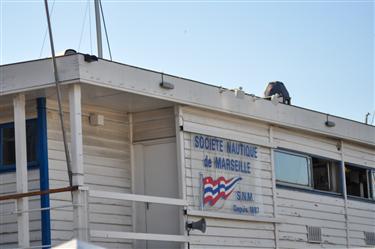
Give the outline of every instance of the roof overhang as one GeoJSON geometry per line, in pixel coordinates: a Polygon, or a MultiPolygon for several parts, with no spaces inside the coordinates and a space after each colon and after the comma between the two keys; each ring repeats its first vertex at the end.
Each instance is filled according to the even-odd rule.
{"type": "MultiPolygon", "coordinates": [[[[289,105],[280,104],[274,105],[269,101],[261,99],[254,100],[252,96],[246,95],[241,98],[237,97],[233,91],[219,87],[136,67],[100,59],[94,62],[86,62],[82,53],[58,58],[57,63],[60,81],[64,84],[81,83],[154,98],[161,100],[222,112],[269,123],[274,125],[292,128],[320,134],[339,139],[348,140],[367,145],[375,146],[375,127],[343,118],[329,115],[329,120],[335,123],[335,127],[327,127],[325,123],[327,119],[327,114],[289,105]],[[163,81],[174,85],[174,89],[165,89],[160,87],[163,75],[163,81]]],[[[53,67],[51,59],[38,60],[0,66],[0,96],[46,88],[54,86],[54,80],[53,67]]]]}

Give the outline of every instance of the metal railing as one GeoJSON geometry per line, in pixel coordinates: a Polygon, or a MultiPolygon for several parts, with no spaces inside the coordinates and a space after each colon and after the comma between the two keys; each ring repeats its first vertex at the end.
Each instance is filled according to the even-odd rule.
{"type": "MultiPolygon", "coordinates": [[[[185,243],[189,242],[188,236],[182,235],[160,234],[151,233],[129,232],[110,231],[94,230],[90,230],[90,236],[100,238],[120,239],[143,240],[163,241],[172,242],[178,242],[185,243]]],[[[152,196],[146,195],[142,195],[122,193],[105,191],[93,190],[89,190],[89,197],[93,197],[100,198],[139,202],[160,204],[176,206],[185,207],[187,206],[187,201],[182,199],[152,196]]]]}
{"type": "MultiPolygon", "coordinates": [[[[66,192],[82,191],[86,191],[88,197],[137,202],[150,203],[169,205],[186,208],[187,206],[187,201],[182,199],[162,197],[114,192],[97,190],[90,190],[76,186],[71,187],[57,188],[44,191],[32,191],[25,193],[9,194],[0,196],[0,201],[12,200],[16,201],[21,198],[66,192]]],[[[187,235],[161,234],[152,233],[130,232],[96,230],[88,230],[90,220],[86,220],[86,224],[80,224],[87,229],[89,234],[89,238],[123,239],[136,240],[149,240],[156,241],[175,242],[186,243],[190,241],[187,235]]],[[[36,208],[25,210],[17,210],[17,205],[15,205],[15,210],[6,212],[0,213],[0,217],[11,215],[19,215],[23,213],[39,212],[46,210],[62,209],[80,207],[85,207],[85,211],[89,212],[89,203],[86,198],[86,203],[74,203],[63,205],[54,206],[42,208],[36,208]]],[[[30,246],[26,248],[49,248],[53,245],[41,245],[39,246],[30,246]]],[[[23,247],[13,248],[14,249],[24,249],[23,247]]]]}
{"type": "MultiPolygon", "coordinates": [[[[36,208],[24,210],[17,210],[17,200],[27,197],[40,196],[50,194],[67,192],[71,192],[79,190],[79,186],[68,186],[70,187],[56,188],[42,191],[36,190],[38,191],[31,191],[24,193],[7,194],[0,196],[0,202],[5,201],[14,200],[15,210],[13,211],[4,212],[0,213],[0,217],[15,215],[19,215],[23,213],[39,212],[41,211],[58,209],[62,209],[72,207],[81,206],[83,205],[77,204],[71,203],[71,204],[40,208],[36,208]]],[[[14,249],[28,249],[47,248],[51,248],[52,245],[37,245],[33,246],[11,248],[14,249]]]]}

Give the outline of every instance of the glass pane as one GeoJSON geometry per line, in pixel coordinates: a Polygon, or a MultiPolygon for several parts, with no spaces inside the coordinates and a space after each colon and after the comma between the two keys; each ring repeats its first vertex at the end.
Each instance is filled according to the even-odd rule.
{"type": "Polygon", "coordinates": [[[372,199],[374,199],[375,201],[375,170],[373,170],[372,172],[371,170],[371,175],[372,189],[372,199]]]}
{"type": "Polygon", "coordinates": [[[31,122],[27,122],[26,128],[27,138],[27,158],[28,162],[34,162],[37,160],[36,155],[37,137],[37,131],[36,122],[34,121],[29,121],[31,122]]]}
{"type": "Polygon", "coordinates": [[[309,186],[309,158],[307,157],[286,153],[275,151],[275,160],[276,176],[277,180],[290,183],[309,186]]]}
{"type": "Polygon", "coordinates": [[[2,131],[3,136],[2,147],[2,153],[3,157],[2,159],[2,163],[4,166],[9,165],[14,165],[15,163],[15,144],[14,133],[14,129],[13,127],[11,128],[3,128],[2,131]]]}
{"type": "MultiPolygon", "coordinates": [[[[4,166],[8,166],[15,165],[15,140],[14,127],[7,127],[1,129],[2,135],[2,142],[1,140],[2,146],[2,160],[0,164],[4,166]]],[[[26,140],[27,144],[27,162],[36,162],[37,158],[37,125],[36,120],[26,122],[26,132],[27,136],[26,140]]]]}

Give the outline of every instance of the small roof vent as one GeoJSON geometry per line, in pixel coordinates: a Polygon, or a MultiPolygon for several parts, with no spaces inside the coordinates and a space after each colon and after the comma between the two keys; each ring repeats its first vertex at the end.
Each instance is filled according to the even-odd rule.
{"type": "Polygon", "coordinates": [[[290,105],[291,103],[291,98],[285,86],[282,82],[278,81],[273,81],[275,82],[270,82],[267,86],[267,87],[264,93],[264,97],[268,99],[270,99],[273,95],[278,94],[282,99],[282,103],[290,105]]]}

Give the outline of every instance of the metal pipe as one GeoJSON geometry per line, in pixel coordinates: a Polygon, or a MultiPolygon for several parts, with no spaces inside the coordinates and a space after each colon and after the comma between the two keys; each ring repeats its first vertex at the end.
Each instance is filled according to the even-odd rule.
{"type": "Polygon", "coordinates": [[[45,8],[48,26],[49,34],[51,49],[53,64],[54,70],[55,84],[57,93],[57,97],[59,110],[60,122],[62,133],[66,159],[70,186],[72,186],[72,177],[71,164],[69,151],[67,143],[65,127],[64,126],[64,118],[62,109],[61,98],[61,92],[60,88],[59,83],[60,82],[58,73],[56,60],[52,32],[51,24],[48,5],[48,1],[46,0],[44,2],[45,4],[45,8]]]}
{"type": "Polygon", "coordinates": [[[341,139],[340,141],[341,159],[341,175],[342,183],[341,181],[342,192],[344,199],[345,219],[346,236],[346,240],[347,248],[349,248],[350,247],[349,230],[348,209],[348,203],[347,194],[346,181],[345,164],[344,147],[344,143],[341,139]]]}
{"type": "Polygon", "coordinates": [[[103,58],[102,43],[101,23],[100,18],[100,10],[99,1],[101,0],[94,0],[95,6],[95,12],[96,26],[97,44],[98,58],[103,58]]]}

